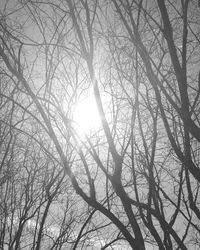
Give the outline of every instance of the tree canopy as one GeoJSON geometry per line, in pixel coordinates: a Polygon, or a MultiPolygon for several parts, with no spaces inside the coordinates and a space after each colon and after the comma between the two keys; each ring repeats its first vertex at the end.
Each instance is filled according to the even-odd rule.
{"type": "Polygon", "coordinates": [[[200,61],[200,9],[197,1],[185,0],[59,0],[5,0],[0,3],[0,180],[0,249],[35,249],[122,249],[147,250],[151,249],[170,250],[198,249],[200,245],[200,198],[199,194],[200,182],[200,61]]]}

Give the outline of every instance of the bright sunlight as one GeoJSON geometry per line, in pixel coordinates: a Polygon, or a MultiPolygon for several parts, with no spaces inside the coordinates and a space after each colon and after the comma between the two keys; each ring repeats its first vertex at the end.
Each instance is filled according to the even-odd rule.
{"type": "Polygon", "coordinates": [[[76,129],[79,135],[81,136],[88,135],[88,134],[96,132],[100,127],[101,122],[97,108],[96,102],[94,97],[92,95],[85,98],[85,99],[77,103],[76,107],[75,107],[73,119],[76,125],[76,129]]]}

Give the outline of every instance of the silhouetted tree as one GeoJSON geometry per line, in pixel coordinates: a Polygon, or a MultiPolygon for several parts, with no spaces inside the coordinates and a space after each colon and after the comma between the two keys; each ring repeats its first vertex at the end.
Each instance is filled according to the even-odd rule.
{"type": "MultiPolygon", "coordinates": [[[[52,249],[65,247],[64,242],[72,241],[74,250],[82,247],[99,246],[103,249],[129,245],[132,249],[143,250],[154,246],[158,249],[187,249],[198,246],[199,234],[198,222],[200,218],[199,203],[199,184],[200,180],[199,153],[200,130],[199,113],[200,78],[199,73],[199,10],[197,2],[187,0],[177,1],[151,0],[124,0],[36,1],[19,1],[15,7],[6,5],[2,13],[0,54],[1,58],[1,71],[9,85],[18,90],[20,101],[13,113],[20,122],[20,126],[12,125],[13,132],[20,128],[20,132],[38,142],[51,161],[54,171],[43,175],[47,184],[43,185],[43,199],[47,198],[42,206],[43,212],[38,214],[38,231],[35,229],[34,244],[35,249],[41,249],[45,222],[50,214],[49,208],[55,199],[57,207],[62,206],[56,198],[59,190],[66,192],[66,180],[70,181],[76,195],[75,200],[81,198],[79,212],[86,203],[90,207],[85,214],[81,227],[72,238],[66,238],[67,230],[62,230],[53,242],[52,249]],[[92,89],[102,126],[84,137],[79,136],[73,116],[76,103],[92,89]]],[[[9,101],[16,105],[16,95],[10,95],[9,101]]],[[[8,142],[5,147],[11,155],[11,149],[8,142]]],[[[32,154],[38,154],[36,149],[31,147],[32,154]]],[[[62,212],[64,222],[66,213],[62,212]]],[[[42,158],[38,155],[38,161],[42,158]]]]}

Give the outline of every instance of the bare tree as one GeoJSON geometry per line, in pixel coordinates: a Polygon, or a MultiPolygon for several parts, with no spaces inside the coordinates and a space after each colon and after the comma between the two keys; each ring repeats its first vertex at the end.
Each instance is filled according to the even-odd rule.
{"type": "MultiPolygon", "coordinates": [[[[70,241],[73,245],[73,249],[93,246],[98,243],[102,249],[110,248],[121,244],[128,245],[133,249],[143,250],[155,246],[159,249],[187,249],[198,245],[199,233],[198,222],[200,218],[199,205],[199,183],[200,179],[199,158],[199,141],[200,137],[199,116],[199,32],[197,3],[190,1],[135,1],[125,0],[95,1],[85,0],[75,1],[29,1],[19,2],[15,11],[10,11],[7,4],[2,15],[0,55],[2,59],[1,70],[17,89],[23,101],[17,105],[24,113],[13,112],[23,122],[19,130],[32,137],[50,157],[55,169],[48,177],[48,183],[43,191],[47,199],[44,205],[42,214],[38,212],[38,228],[35,232],[33,247],[40,249],[42,245],[44,226],[50,212],[49,208],[61,186],[66,184],[63,180],[67,177],[71,182],[74,190],[84,203],[89,205],[89,215],[87,211],[78,232],[74,237],[65,237],[68,230],[61,230],[56,240],[49,234],[52,241],[52,249],[65,247],[64,243],[70,241]],[[77,102],[92,88],[102,126],[83,138],[78,133],[73,115],[77,102]],[[21,17],[13,23],[16,13],[21,17]],[[59,176],[62,167],[65,175],[59,176]],[[26,122],[27,116],[32,118],[26,122]],[[35,34],[30,33],[31,28],[35,34]]],[[[57,207],[62,206],[57,199],[57,207]]],[[[7,152],[12,150],[7,145],[7,152]]],[[[65,222],[65,211],[62,216],[65,222]]],[[[16,100],[11,96],[11,102],[16,100]]]]}

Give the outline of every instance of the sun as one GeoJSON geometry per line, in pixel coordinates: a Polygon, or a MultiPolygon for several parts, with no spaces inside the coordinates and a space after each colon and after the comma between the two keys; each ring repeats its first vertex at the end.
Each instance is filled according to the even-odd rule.
{"type": "Polygon", "coordinates": [[[85,98],[77,103],[74,109],[73,118],[75,126],[75,128],[78,134],[81,136],[87,135],[98,131],[101,125],[100,117],[99,114],[94,96],[91,95],[86,97],[85,98]]]}

